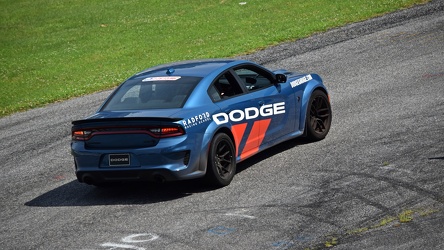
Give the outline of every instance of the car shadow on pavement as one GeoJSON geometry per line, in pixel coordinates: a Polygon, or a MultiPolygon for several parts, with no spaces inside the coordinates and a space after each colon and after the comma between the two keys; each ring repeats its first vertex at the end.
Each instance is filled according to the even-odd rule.
{"type": "Polygon", "coordinates": [[[198,184],[187,181],[163,183],[150,183],[146,182],[134,183],[118,183],[105,187],[97,187],[81,183],[76,180],[72,181],[43,194],[32,200],[24,204],[27,206],[49,207],[68,206],[86,206],[109,205],[131,205],[157,203],[159,202],[178,199],[191,195],[196,190],[202,190],[203,188],[198,186],[198,184]]]}
{"type": "MultiPolygon", "coordinates": [[[[194,180],[180,181],[162,183],[143,182],[137,183],[118,183],[105,187],[97,187],[81,183],[76,180],[74,180],[47,192],[25,203],[26,206],[39,207],[81,206],[114,205],[127,205],[148,204],[161,202],[183,198],[196,193],[206,192],[216,190],[216,188],[210,186],[199,179],[194,180]]],[[[238,164],[237,169],[237,174],[265,159],[279,153],[297,146],[305,144],[310,142],[303,139],[293,139],[270,148],[238,164]]]]}
{"type": "Polygon", "coordinates": [[[298,138],[292,139],[278,144],[259,153],[243,161],[237,165],[237,174],[262,161],[277,154],[281,153],[292,148],[306,144],[312,143],[313,142],[309,140],[304,137],[300,137],[298,138]]]}

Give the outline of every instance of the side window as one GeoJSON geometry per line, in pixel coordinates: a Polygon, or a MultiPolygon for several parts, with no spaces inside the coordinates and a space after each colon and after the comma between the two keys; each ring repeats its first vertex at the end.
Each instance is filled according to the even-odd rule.
{"type": "Polygon", "coordinates": [[[243,94],[243,90],[242,89],[237,82],[235,78],[231,73],[227,72],[215,80],[212,86],[211,86],[209,90],[209,94],[213,101],[217,101],[223,99],[229,98],[238,95],[243,94]]]}
{"type": "Polygon", "coordinates": [[[245,88],[249,90],[249,91],[253,91],[259,89],[266,88],[273,85],[272,81],[268,78],[268,74],[264,73],[259,70],[245,67],[243,67],[235,69],[235,73],[238,75],[242,82],[242,84],[245,84],[245,88]]]}

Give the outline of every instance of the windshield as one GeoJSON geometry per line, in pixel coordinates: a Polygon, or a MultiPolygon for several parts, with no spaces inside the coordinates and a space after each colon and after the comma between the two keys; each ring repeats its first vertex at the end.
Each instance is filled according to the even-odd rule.
{"type": "Polygon", "coordinates": [[[125,110],[136,110],[157,109],[180,108],[184,105],[188,97],[194,88],[201,79],[200,77],[178,76],[167,76],[163,77],[150,77],[143,79],[137,79],[129,80],[121,85],[119,88],[107,102],[102,109],[102,111],[125,110]]]}

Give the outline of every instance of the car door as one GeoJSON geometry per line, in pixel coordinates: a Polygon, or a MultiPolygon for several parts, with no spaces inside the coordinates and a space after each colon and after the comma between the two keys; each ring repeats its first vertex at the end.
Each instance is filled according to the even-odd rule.
{"type": "Polygon", "coordinates": [[[295,125],[299,115],[296,115],[296,107],[293,95],[291,89],[284,88],[279,84],[273,84],[273,75],[269,72],[251,65],[243,65],[235,68],[226,72],[215,80],[209,90],[209,94],[213,100],[219,107],[221,112],[213,115],[212,118],[217,125],[229,123],[235,142],[237,159],[242,160],[258,152],[262,147],[266,147],[281,140],[285,136],[295,131],[295,125]]]}
{"type": "Polygon", "coordinates": [[[257,100],[252,99],[248,91],[238,82],[233,71],[227,71],[215,80],[209,90],[209,95],[219,107],[221,112],[212,115],[212,118],[216,125],[223,125],[228,124],[234,137],[234,141],[236,148],[237,161],[244,159],[258,151],[265,134],[264,128],[268,127],[269,119],[264,121],[259,119],[260,117],[260,106],[257,100]]]}

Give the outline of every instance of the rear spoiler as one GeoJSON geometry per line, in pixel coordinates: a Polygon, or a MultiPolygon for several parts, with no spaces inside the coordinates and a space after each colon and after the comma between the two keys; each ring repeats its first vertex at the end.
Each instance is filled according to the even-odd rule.
{"type": "Polygon", "coordinates": [[[147,121],[151,122],[155,121],[160,122],[176,122],[182,120],[182,118],[176,118],[156,117],[121,117],[117,118],[106,118],[86,119],[72,121],[72,125],[79,125],[91,123],[97,123],[116,122],[142,122],[147,121]]]}

